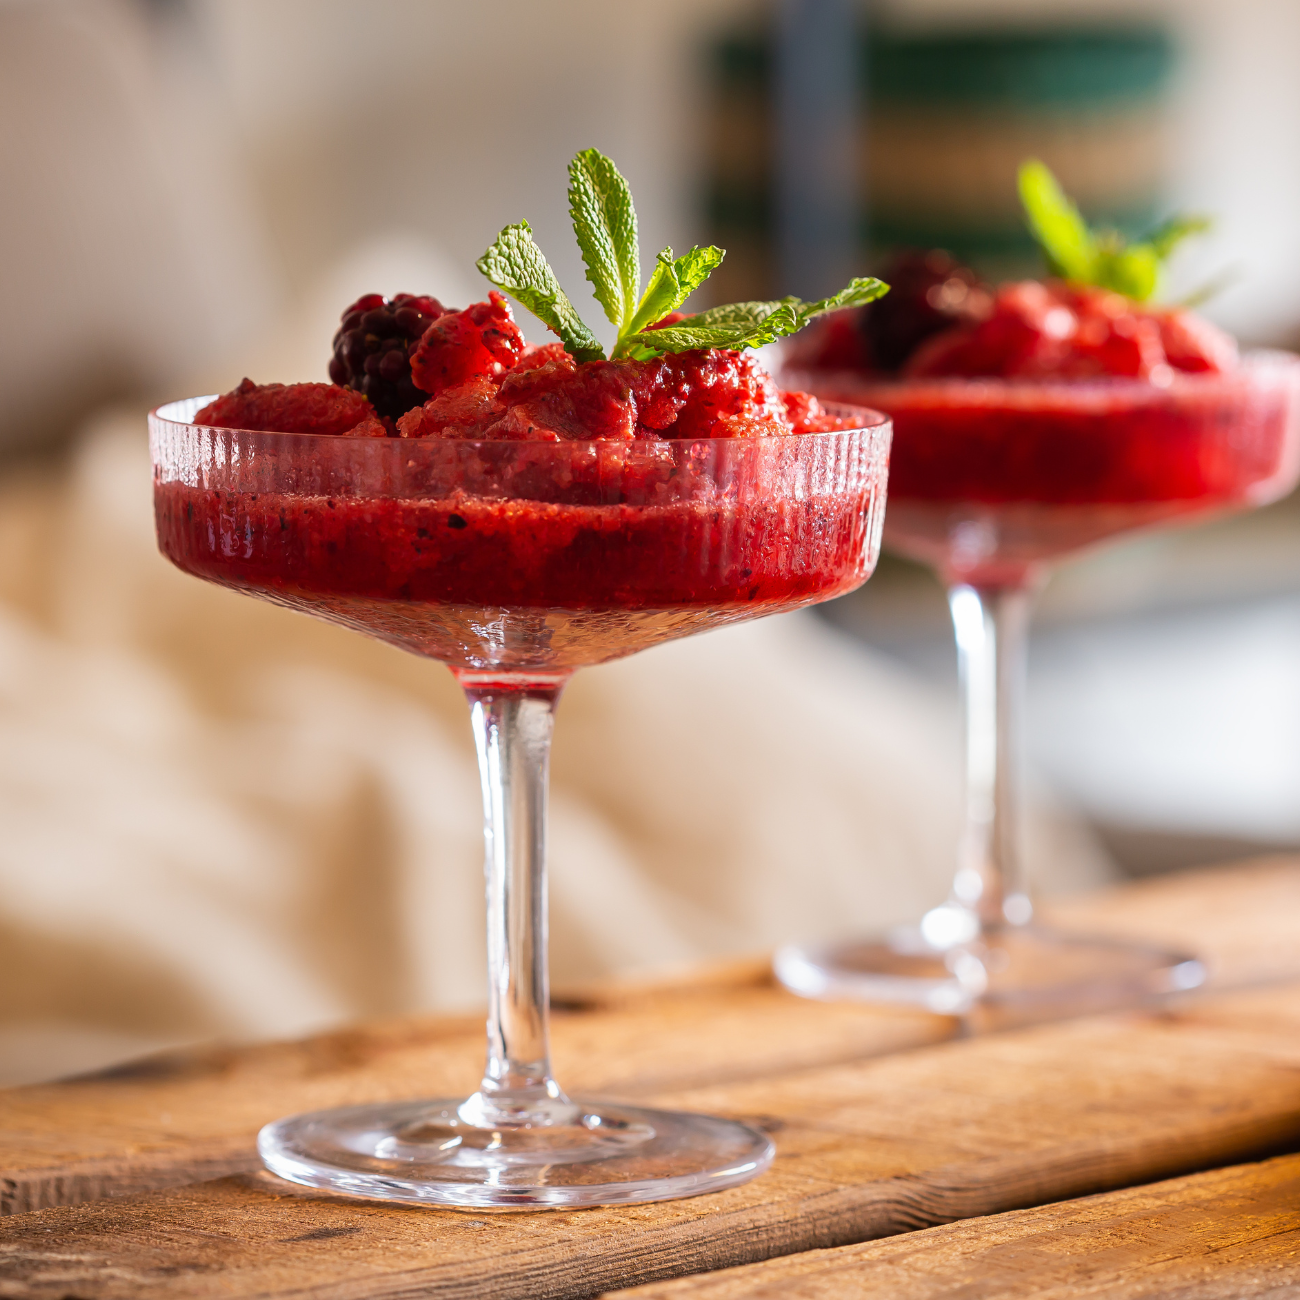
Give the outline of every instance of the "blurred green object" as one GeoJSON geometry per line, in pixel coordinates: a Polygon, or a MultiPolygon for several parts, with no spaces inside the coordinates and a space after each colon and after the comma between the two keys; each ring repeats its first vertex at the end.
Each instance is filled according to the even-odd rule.
{"type": "Polygon", "coordinates": [[[1044,31],[992,31],[904,37],[877,30],[868,37],[864,51],[864,70],[872,102],[879,104],[994,106],[1024,109],[1072,107],[1088,111],[1104,104],[1148,102],[1161,98],[1174,70],[1175,54],[1169,35],[1159,28],[1067,29],[1044,31]]]}
{"type": "MultiPolygon", "coordinates": [[[[909,34],[876,27],[864,32],[860,56],[866,106],[859,157],[845,161],[859,172],[863,268],[900,246],[944,247],[991,278],[1041,273],[1042,265],[1019,208],[1015,173],[1024,157],[1042,158],[1091,220],[1133,237],[1150,228],[1164,206],[1164,176],[1168,159],[1163,110],[1178,64],[1176,45],[1162,27],[1112,26],[968,29],[909,34]]],[[[727,32],[711,45],[706,63],[712,109],[704,203],[711,238],[730,250],[716,291],[732,299],[771,293],[774,185],[771,116],[771,49],[764,31],[727,32]]]]}

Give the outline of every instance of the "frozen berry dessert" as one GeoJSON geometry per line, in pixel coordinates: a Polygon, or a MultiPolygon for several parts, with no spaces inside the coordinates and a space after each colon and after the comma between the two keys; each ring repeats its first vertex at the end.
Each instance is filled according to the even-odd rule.
{"type": "MultiPolygon", "coordinates": [[[[1239,357],[1233,338],[1188,310],[1152,307],[1142,296],[1154,289],[1160,258],[1173,243],[1172,227],[1144,244],[1127,246],[1113,234],[1092,235],[1072,208],[1056,210],[1057,222],[1034,221],[1043,194],[1027,196],[1032,228],[1041,234],[1056,277],[991,288],[943,254],[907,257],[896,266],[895,287],[911,285],[907,300],[891,298],[827,318],[790,348],[787,378],[827,399],[865,403],[891,414],[895,426],[886,540],[894,549],[937,566],[946,580],[1010,587],[1028,581],[1039,563],[1119,532],[1172,519],[1273,500],[1292,486],[1296,473],[1296,402],[1300,362],[1282,354],[1239,357]],[[910,324],[891,350],[876,343],[886,307],[910,324]],[[1060,230],[1074,229],[1077,242],[1062,246],[1060,230]]],[[[1069,204],[1052,184],[1046,202],[1069,204]]]]}
{"type": "MultiPolygon", "coordinates": [[[[751,350],[835,308],[871,301],[886,286],[860,279],[832,299],[739,304],[685,316],[680,307],[722,257],[719,249],[662,252],[645,291],[628,288],[627,258],[615,275],[596,261],[598,296],[619,334],[608,354],[579,319],[523,224],[504,229],[478,267],[553,329],[558,342],[526,343],[502,291],[456,311],[425,295],[365,296],[345,310],[329,368],[334,384],[243,384],[181,419],[155,416],[155,501],[160,545],[171,560],[192,573],[336,619],[463,668],[561,670],[619,655],[700,625],[825,599],[864,581],[876,556],[887,459],[888,421],[870,412],[827,407],[808,393],[782,392],[751,350]]],[[[596,246],[574,214],[585,257],[596,246]]]]}

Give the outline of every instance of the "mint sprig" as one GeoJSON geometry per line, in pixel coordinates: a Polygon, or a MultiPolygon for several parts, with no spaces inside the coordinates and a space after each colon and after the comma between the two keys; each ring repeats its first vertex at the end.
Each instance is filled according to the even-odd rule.
{"type": "Polygon", "coordinates": [[[810,303],[791,296],[773,301],[751,301],[714,308],[663,328],[639,333],[626,340],[630,354],[636,356],[713,347],[735,350],[761,346],[798,332],[816,317],[838,309],[861,306],[883,296],[889,287],[874,277],[854,278],[846,288],[827,298],[810,303]]]}
{"type": "Polygon", "coordinates": [[[693,291],[701,285],[721,263],[725,252],[715,246],[697,247],[674,259],[672,247],[664,248],[658,255],[648,284],[633,315],[621,331],[614,355],[625,355],[633,350],[632,340],[648,327],[682,306],[693,291]]]}
{"type": "Polygon", "coordinates": [[[579,152],[569,164],[569,198],[572,223],[595,296],[615,328],[620,330],[636,310],[640,273],[637,219],[629,187],[611,160],[592,148],[579,152]]]}
{"type": "Polygon", "coordinates": [[[1159,287],[1165,261],[1184,239],[1207,229],[1211,222],[1202,216],[1175,216],[1139,241],[1130,243],[1116,230],[1090,228],[1071,199],[1066,195],[1049,169],[1038,160],[1027,160],[1019,169],[1018,186],[1029,229],[1045,254],[1052,274],[1068,281],[1112,290],[1138,301],[1150,300],[1159,287]]]}
{"type": "MultiPolygon", "coordinates": [[[[749,302],[714,308],[657,330],[650,327],[677,310],[723,261],[724,251],[714,246],[696,247],[677,258],[670,247],[660,252],[645,291],[641,293],[637,221],[629,187],[611,160],[592,148],[577,153],[569,166],[569,204],[575,233],[594,295],[619,333],[611,356],[647,359],[660,354],[715,347],[736,350],[760,346],[796,332],[817,316],[840,308],[863,305],[883,295],[889,287],[875,278],[857,278],[837,294],[810,304],[793,297],[767,302],[749,302]]],[[[505,227],[476,265],[494,285],[513,296],[559,336],[567,351],[579,362],[605,358],[593,332],[582,322],[524,222],[505,227]]]]}

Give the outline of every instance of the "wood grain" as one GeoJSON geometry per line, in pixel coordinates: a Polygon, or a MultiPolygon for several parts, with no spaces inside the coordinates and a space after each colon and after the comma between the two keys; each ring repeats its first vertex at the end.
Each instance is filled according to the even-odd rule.
{"type": "Polygon", "coordinates": [[[1126,1190],[927,1229],[888,1240],[802,1254],[769,1262],[606,1294],[605,1300],[862,1300],[981,1300],[985,1297],[1033,1297],[1037,1300],[1143,1300],[1156,1296],[1192,1300],[1237,1300],[1300,1295],[1300,1157],[1293,1155],[1126,1190]]]}
{"type": "Polygon", "coordinates": [[[1215,987],[1235,987],[1300,978],[1300,857],[1287,855],[1267,857],[1147,879],[1047,904],[1038,909],[1043,919],[1074,929],[1167,944],[1202,956],[1209,970],[1209,983],[1215,987]]]}
{"type": "Polygon", "coordinates": [[[47,1210],[0,1220],[0,1295],[47,1300],[251,1295],[346,1300],[375,1297],[577,1297],[1094,1193],[1245,1159],[1300,1144],[1300,990],[1300,985],[1205,997],[1173,1010],[1115,1015],[933,1046],[873,1060],[697,1089],[658,1100],[749,1118],[775,1132],[779,1152],[772,1171],[742,1188],[662,1205],[581,1211],[490,1215],[384,1206],[298,1191],[260,1174],[149,1194],[47,1210]]]}
{"type": "MultiPolygon", "coordinates": [[[[183,1184],[254,1168],[253,1135],[269,1119],[311,1108],[394,1097],[467,1093],[476,1084],[484,1054],[480,1016],[418,1018],[346,1029],[295,1042],[168,1053],[84,1080],[0,1091],[0,1215],[183,1184]]],[[[567,1086],[634,1098],[667,1089],[743,1080],[906,1050],[952,1037],[956,1022],[896,1009],[805,1003],[772,986],[765,957],[688,971],[679,978],[566,991],[554,1025],[556,1071],[567,1086]]],[[[1081,931],[1136,935],[1203,952],[1220,987],[1300,977],[1300,858],[1276,858],[1127,885],[1049,908],[1050,919],[1081,931]]]]}
{"type": "MultiPolygon", "coordinates": [[[[481,1077],[485,1048],[481,1016],[413,1019],[344,1030],[295,1042],[164,1054],[80,1080],[0,1091],[0,1213],[12,1213],[191,1182],[258,1167],[253,1141],[261,1125],[284,1114],[353,1102],[417,1096],[468,1095],[481,1077]]],[[[940,1041],[956,1033],[955,1021],[876,1007],[810,1005],[773,986],[765,959],[692,973],[688,982],[631,984],[571,994],[553,1018],[554,1058],[559,1077],[573,1088],[628,1097],[858,1059],[940,1041]]]]}

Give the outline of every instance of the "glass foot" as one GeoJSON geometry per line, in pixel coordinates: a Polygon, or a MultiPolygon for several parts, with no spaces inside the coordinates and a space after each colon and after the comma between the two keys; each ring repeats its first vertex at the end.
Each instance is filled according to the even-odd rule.
{"type": "Polygon", "coordinates": [[[931,945],[919,929],[898,929],[881,938],[816,947],[788,946],[775,954],[775,975],[785,987],[802,996],[825,1000],[858,1000],[909,1004],[942,1014],[967,1016],[985,1028],[1067,1017],[1132,1004],[1152,996],[1195,988],[1205,980],[1204,966],[1188,954],[1122,941],[1063,933],[1035,926],[1014,926],[943,948],[931,945]]]}
{"type": "Polygon", "coordinates": [[[481,1127],[461,1119],[462,1104],[452,1099],[357,1106],[302,1114],[268,1124],[258,1136],[259,1153],[271,1172],[296,1183],[351,1195],[422,1204],[481,1209],[576,1207],[669,1200],[724,1189],[744,1182],[768,1168],[775,1146],[762,1132],[738,1122],[694,1113],[657,1110],[613,1103],[576,1100],[559,1122],[533,1126],[481,1127]]]}

